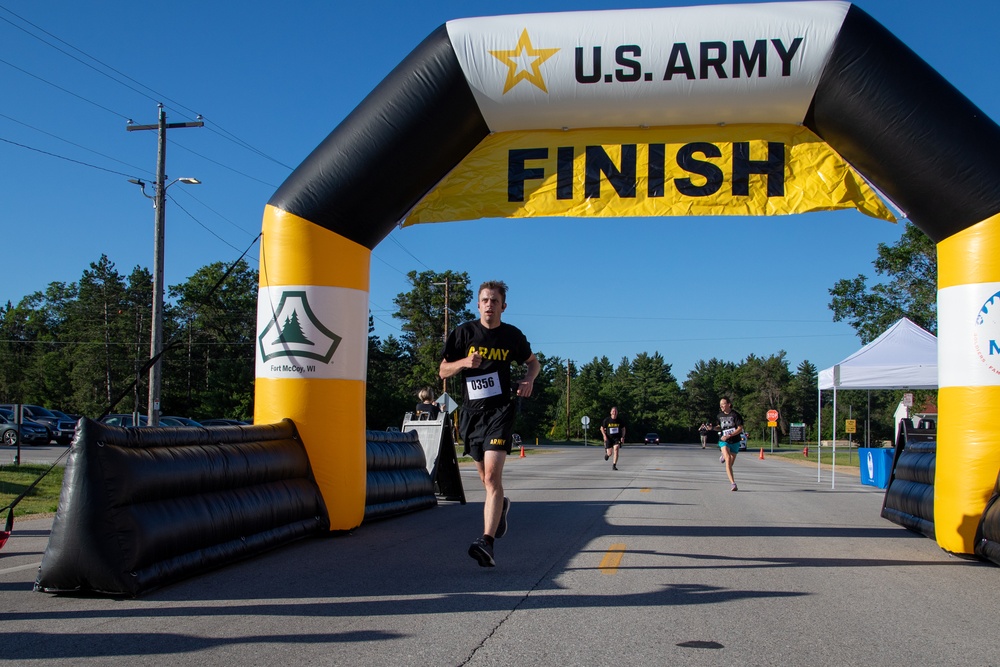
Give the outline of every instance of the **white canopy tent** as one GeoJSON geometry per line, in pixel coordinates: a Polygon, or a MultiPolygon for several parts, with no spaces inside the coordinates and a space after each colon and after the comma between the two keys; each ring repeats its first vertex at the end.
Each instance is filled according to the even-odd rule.
{"type": "MultiPolygon", "coordinates": [[[[824,389],[834,389],[834,416],[836,414],[837,389],[934,389],[938,387],[937,340],[935,336],[906,318],[902,318],[874,340],[836,365],[821,371],[818,378],[818,398],[820,399],[824,389]]],[[[834,462],[836,450],[836,420],[834,420],[833,439],[834,462]]],[[[818,422],[817,427],[818,437],[821,441],[821,430],[818,422]]]]}

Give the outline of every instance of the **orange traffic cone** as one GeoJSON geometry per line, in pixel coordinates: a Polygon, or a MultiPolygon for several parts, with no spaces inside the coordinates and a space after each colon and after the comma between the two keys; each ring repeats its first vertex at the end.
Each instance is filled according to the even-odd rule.
{"type": "Polygon", "coordinates": [[[809,455],[809,450],[808,446],[805,446],[803,449],[803,453],[804,457],[808,457],[809,455]]]}
{"type": "Polygon", "coordinates": [[[761,448],[760,451],[759,455],[759,459],[763,460],[765,457],[763,448],[761,448]]]}
{"type": "Polygon", "coordinates": [[[524,458],[525,456],[524,446],[522,445],[521,445],[519,458],[524,458]]]}

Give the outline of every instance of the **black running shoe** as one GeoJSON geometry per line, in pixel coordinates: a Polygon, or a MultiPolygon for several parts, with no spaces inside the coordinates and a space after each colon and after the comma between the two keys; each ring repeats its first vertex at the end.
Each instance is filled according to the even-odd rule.
{"type": "Polygon", "coordinates": [[[481,567],[491,567],[495,566],[492,546],[484,539],[481,537],[475,540],[470,546],[468,551],[469,555],[477,561],[481,567]]]}
{"type": "Polygon", "coordinates": [[[604,456],[604,460],[607,461],[608,461],[610,457],[611,456],[607,454],[604,456]]]}
{"type": "Polygon", "coordinates": [[[612,469],[616,471],[618,470],[617,466],[614,464],[613,463],[612,469]]]}
{"type": "Polygon", "coordinates": [[[507,497],[503,497],[503,505],[501,515],[496,532],[495,537],[500,538],[506,534],[508,529],[508,524],[507,517],[510,506],[510,501],[507,497]]]}

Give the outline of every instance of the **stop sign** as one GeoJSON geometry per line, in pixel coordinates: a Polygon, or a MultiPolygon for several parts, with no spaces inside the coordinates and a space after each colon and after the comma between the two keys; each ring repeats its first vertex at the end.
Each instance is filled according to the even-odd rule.
{"type": "Polygon", "coordinates": [[[768,421],[777,421],[779,414],[777,410],[772,409],[767,411],[766,416],[768,421]]]}

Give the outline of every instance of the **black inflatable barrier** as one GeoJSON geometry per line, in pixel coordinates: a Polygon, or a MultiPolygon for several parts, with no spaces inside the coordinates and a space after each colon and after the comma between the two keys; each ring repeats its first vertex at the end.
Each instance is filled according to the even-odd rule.
{"type": "Polygon", "coordinates": [[[903,419],[900,424],[890,479],[884,498],[881,516],[912,531],[920,533],[935,540],[934,509],[934,481],[936,458],[936,429],[929,428],[927,423],[917,430],[909,419],[903,419]]]}
{"type": "Polygon", "coordinates": [[[125,429],[83,419],[78,425],[66,469],[58,509],[33,589],[51,593],[88,592],[132,597],[192,575],[248,557],[310,535],[329,534],[327,511],[313,477],[306,452],[290,419],[274,425],[213,427],[125,429]]]}
{"type": "Polygon", "coordinates": [[[430,475],[427,471],[424,451],[415,432],[366,431],[367,473],[364,521],[371,521],[429,508],[438,505],[430,475]]]}
{"type": "Polygon", "coordinates": [[[975,555],[1000,565],[1000,477],[998,477],[993,493],[988,501],[977,528],[974,551],[975,555]]]}

